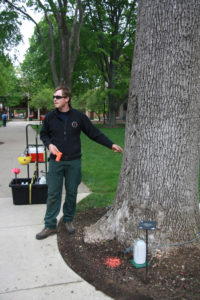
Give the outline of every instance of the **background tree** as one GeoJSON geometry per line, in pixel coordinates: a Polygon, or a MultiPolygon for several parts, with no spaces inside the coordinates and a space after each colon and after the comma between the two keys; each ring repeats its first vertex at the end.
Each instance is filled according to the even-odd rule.
{"type": "MultiPolygon", "coordinates": [[[[36,29],[30,40],[30,46],[26,53],[25,58],[21,66],[23,76],[27,78],[34,86],[33,92],[36,93],[39,88],[40,90],[40,85],[44,85],[53,88],[54,84],[50,66],[49,62],[39,38],[36,29]]],[[[73,72],[72,81],[72,87],[73,95],[77,96],[79,95],[81,96],[89,89],[95,88],[96,86],[101,84],[102,80],[101,75],[98,70],[93,61],[84,51],[80,50],[75,67],[73,72]]],[[[48,36],[48,25],[44,19],[39,22],[41,32],[44,36],[48,36]]],[[[55,50],[56,56],[55,60],[57,67],[59,64],[59,59],[58,46],[55,50]]],[[[55,34],[54,40],[56,46],[58,43],[58,34],[55,34]]],[[[81,37],[81,39],[86,37],[81,37]]],[[[82,42],[80,39],[80,44],[82,42]]]]}
{"type": "MultiPolygon", "coordinates": [[[[98,1],[98,5],[92,7],[95,17],[100,13],[106,29],[106,33],[100,32],[98,26],[94,27],[86,8],[86,20],[83,26],[80,37],[80,50],[72,77],[72,85],[73,95],[80,96],[88,90],[86,89],[93,89],[105,85],[105,79],[110,82],[109,95],[109,99],[114,99],[115,103],[115,111],[119,108],[120,104],[127,99],[128,92],[128,88],[131,66],[133,44],[127,36],[131,37],[132,42],[133,38],[130,31],[135,29],[135,18],[133,22],[129,20],[126,21],[132,23],[127,26],[125,35],[122,30],[117,30],[121,33],[117,36],[117,31],[111,38],[111,34],[113,25],[111,21],[107,22],[106,7],[107,6],[111,5],[110,11],[113,8],[113,2],[116,6],[121,4],[121,10],[113,12],[115,15],[123,10],[123,16],[120,16],[121,19],[117,21],[119,26],[121,23],[125,26],[125,19],[131,15],[136,13],[132,11],[133,6],[124,0],[117,3],[110,1],[103,3],[104,6],[102,11],[98,11],[103,1],[98,1]],[[110,62],[110,52],[111,44],[114,39],[118,40],[117,44],[119,48],[119,57],[114,61],[110,62]],[[101,64],[105,64],[104,59],[108,62],[109,60],[109,74],[113,74],[112,68],[117,70],[114,76],[108,76],[107,68],[103,68],[104,72],[102,72],[101,64]],[[104,42],[100,45],[101,35],[104,35],[104,42]],[[106,50],[108,53],[106,57],[105,56],[106,50]],[[125,8],[128,10],[125,12],[125,8]]],[[[54,81],[51,74],[51,70],[48,59],[45,52],[36,29],[31,39],[31,43],[22,66],[23,71],[31,82],[36,81],[46,85],[47,83],[50,88],[54,81]]],[[[39,23],[41,36],[46,37],[46,44],[50,50],[50,41],[47,37],[48,37],[49,26],[44,17],[39,23]]],[[[58,31],[54,31],[55,57],[55,64],[57,69],[59,69],[59,53],[58,49],[59,41],[58,31]]],[[[54,27],[56,27],[56,23],[54,18],[50,15],[50,19],[54,27]]],[[[72,25],[73,19],[68,19],[68,23],[72,25]]],[[[116,44],[112,43],[112,52],[116,44]]],[[[95,24],[99,20],[93,20],[95,24]]]]}
{"type": "Polygon", "coordinates": [[[132,53],[134,38],[136,14],[136,1],[120,0],[109,0],[105,1],[101,0],[83,0],[83,4],[85,13],[84,22],[84,26],[81,35],[90,36],[92,39],[85,38],[82,45],[86,52],[94,61],[101,73],[103,79],[108,85],[109,124],[112,126],[115,125],[115,120],[116,112],[121,104],[128,98],[128,87],[131,69],[132,53]],[[118,75],[123,73],[123,76],[118,75]]]}
{"type": "Polygon", "coordinates": [[[18,14],[15,12],[7,10],[5,6],[4,7],[1,2],[0,7],[0,54],[0,96],[6,97],[2,100],[4,107],[9,106],[16,105],[20,100],[18,92],[18,85],[19,81],[16,74],[13,64],[8,54],[9,51],[20,42],[21,38],[19,27],[21,23],[20,22],[18,14]]]}
{"type": "Polygon", "coordinates": [[[199,158],[199,146],[200,104],[199,100],[200,88],[199,80],[200,70],[200,62],[199,58],[200,48],[200,4],[199,0],[165,1],[151,1],[139,0],[134,59],[132,68],[125,142],[125,149],[116,198],[108,216],[104,216],[101,220],[86,230],[85,241],[93,241],[117,237],[130,242],[144,232],[138,230],[138,225],[141,220],[157,220],[157,231],[149,237],[152,242],[175,242],[192,240],[200,229],[200,220],[198,190],[199,158]]]}
{"type": "MultiPolygon", "coordinates": [[[[86,52],[82,50],[80,51],[73,74],[72,79],[72,83],[73,97],[72,102],[74,107],[83,111],[90,110],[94,111],[98,114],[104,111],[104,103],[102,98],[106,92],[101,89],[96,90],[96,85],[103,85],[102,77],[94,62],[86,52]]],[[[48,60],[37,33],[36,28],[30,40],[30,46],[26,53],[25,58],[21,66],[22,73],[25,80],[28,80],[29,84],[29,91],[32,99],[39,93],[41,89],[41,85],[53,89],[54,85],[50,67],[48,60]]],[[[39,24],[41,32],[45,37],[48,33],[48,25],[45,20],[41,20],[39,24]]],[[[86,37],[82,35],[80,39],[80,45],[86,37]]],[[[55,44],[58,44],[58,35],[55,35],[55,44]]],[[[58,66],[58,51],[56,51],[56,63],[58,66]]]]}
{"type": "Polygon", "coordinates": [[[33,8],[37,11],[42,11],[44,14],[47,23],[49,27],[48,37],[44,36],[41,31],[39,25],[27,12],[23,4],[23,1],[9,0],[2,0],[6,3],[13,9],[21,13],[25,17],[32,21],[35,25],[42,44],[51,66],[51,70],[53,77],[54,85],[65,84],[71,87],[71,80],[73,71],[79,50],[79,37],[83,19],[83,12],[82,7],[81,0],[71,1],[56,1],[46,0],[43,2],[39,0],[31,0],[27,2],[27,5],[33,8]],[[56,47],[54,37],[56,30],[59,38],[58,44],[59,50],[59,65],[60,66],[56,67],[56,60],[55,62],[56,54],[56,47]],[[73,23],[69,22],[72,18],[73,14],[73,23]],[[54,18],[55,22],[52,21],[52,17],[54,18]]]}
{"type": "Polygon", "coordinates": [[[80,109],[83,111],[88,111],[92,113],[95,112],[99,119],[100,120],[101,115],[106,112],[107,112],[107,107],[106,103],[107,95],[106,90],[103,88],[95,88],[97,89],[93,89],[87,90],[87,92],[81,95],[73,97],[72,102],[73,107],[79,109],[80,109]]]}
{"type": "Polygon", "coordinates": [[[18,14],[17,13],[13,11],[9,11],[6,7],[1,4],[0,5],[0,29],[1,27],[0,34],[0,54],[2,55],[6,55],[6,50],[7,52],[10,50],[20,42],[22,37],[19,28],[20,24],[21,25],[18,14]]]}
{"type": "MultiPolygon", "coordinates": [[[[31,90],[31,94],[35,94],[41,89],[41,85],[54,89],[54,82],[50,64],[48,58],[42,45],[39,37],[37,33],[36,26],[34,32],[30,40],[30,45],[25,55],[24,60],[21,65],[22,76],[31,83],[32,88],[31,90]]],[[[49,26],[43,18],[39,23],[40,29],[42,35],[48,37],[49,26]]],[[[59,66],[58,55],[58,47],[56,46],[55,51],[56,54],[55,61],[57,67],[59,66]]],[[[58,36],[59,35],[55,34],[54,41],[56,45],[58,45],[58,36]]],[[[50,47],[50,41],[47,39],[46,43],[48,44],[48,47],[50,47]]]]}
{"type": "Polygon", "coordinates": [[[30,107],[32,107],[38,109],[52,110],[54,107],[52,97],[52,89],[46,88],[42,88],[37,94],[33,96],[30,103],[30,107]]]}
{"type": "Polygon", "coordinates": [[[2,55],[1,57],[0,55],[0,71],[1,69],[0,76],[0,96],[5,96],[6,100],[5,104],[3,105],[10,106],[14,106],[19,104],[20,100],[20,95],[19,84],[20,80],[17,78],[15,70],[13,65],[9,58],[6,56],[2,55]]]}
{"type": "Polygon", "coordinates": [[[101,115],[106,113],[108,112],[107,107],[108,98],[107,96],[107,92],[105,88],[95,88],[97,89],[89,90],[88,100],[87,98],[87,110],[89,110],[91,112],[95,112],[98,117],[98,118],[100,122],[101,116],[101,115]]]}

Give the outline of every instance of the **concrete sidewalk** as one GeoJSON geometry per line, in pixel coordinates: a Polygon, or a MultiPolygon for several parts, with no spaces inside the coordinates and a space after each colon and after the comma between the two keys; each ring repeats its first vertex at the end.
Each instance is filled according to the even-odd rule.
{"type": "MultiPolygon", "coordinates": [[[[35,239],[35,235],[43,228],[43,219],[46,208],[44,204],[38,205],[13,205],[12,190],[8,186],[13,177],[11,169],[15,167],[20,168],[21,171],[18,177],[27,178],[27,167],[19,165],[17,158],[24,150],[26,146],[26,138],[25,129],[26,125],[34,122],[17,121],[7,122],[7,127],[0,127],[0,164],[1,168],[0,177],[0,244],[0,300],[22,300],[26,299],[35,300],[55,300],[55,298],[62,300],[66,299],[75,300],[95,300],[112,299],[98,291],[91,285],[85,281],[68,267],[60,255],[57,245],[57,236],[55,235],[43,240],[39,241],[35,239]]],[[[78,198],[79,201],[88,195],[90,192],[84,184],[80,184],[78,198]]],[[[30,127],[29,134],[29,143],[35,143],[35,133],[30,127]]],[[[44,164],[39,165],[40,170],[44,170],[44,164]]],[[[30,166],[30,175],[32,174],[34,166],[30,166]]]]}

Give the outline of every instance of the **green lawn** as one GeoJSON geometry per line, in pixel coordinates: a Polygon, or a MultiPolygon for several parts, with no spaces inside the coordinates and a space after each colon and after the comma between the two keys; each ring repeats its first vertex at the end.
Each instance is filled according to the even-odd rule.
{"type": "MultiPolygon", "coordinates": [[[[112,205],[115,195],[119,177],[122,160],[122,154],[115,153],[111,150],[96,143],[92,141],[85,135],[81,133],[82,147],[82,181],[89,187],[92,192],[93,193],[81,201],[77,206],[77,211],[81,211],[86,210],[90,207],[103,207],[112,205]]],[[[124,126],[117,128],[105,128],[98,124],[99,129],[115,143],[123,147],[124,147],[124,135],[125,131],[124,126]]],[[[199,194],[200,192],[200,175],[199,177],[199,194]]]]}
{"type": "MultiPolygon", "coordinates": [[[[84,133],[81,134],[82,148],[82,181],[89,187],[92,192],[92,194],[86,198],[81,201],[77,206],[77,211],[87,210],[90,207],[103,207],[112,205],[115,195],[120,171],[122,160],[122,154],[115,152],[89,139],[84,133]]],[[[96,125],[101,131],[115,143],[123,147],[124,145],[124,136],[125,130],[124,125],[120,125],[120,127],[116,128],[105,128],[101,125],[96,125]]],[[[41,130],[41,124],[38,129],[41,130]]],[[[31,126],[35,129],[36,126],[31,126]]]]}
{"type": "MultiPolygon", "coordinates": [[[[78,204],[77,210],[84,210],[90,207],[100,207],[108,206],[112,205],[115,195],[122,161],[122,154],[116,153],[109,149],[92,141],[86,136],[83,134],[81,134],[82,146],[82,181],[92,190],[92,194],[83,200],[78,204]]],[[[102,126],[98,126],[101,131],[115,143],[123,147],[124,145],[124,134],[125,130],[123,125],[121,128],[103,128],[102,126]]]]}
{"type": "MultiPolygon", "coordinates": [[[[82,181],[90,188],[93,193],[78,204],[77,209],[78,211],[85,210],[90,207],[103,207],[112,205],[115,196],[122,160],[122,155],[114,152],[90,140],[82,133],[82,150],[83,154],[82,159],[82,181]]],[[[124,145],[124,138],[125,128],[103,128],[99,126],[99,129],[106,135],[115,143],[123,147],[124,145]]],[[[199,177],[199,195],[200,193],[200,175],[199,177]]]]}

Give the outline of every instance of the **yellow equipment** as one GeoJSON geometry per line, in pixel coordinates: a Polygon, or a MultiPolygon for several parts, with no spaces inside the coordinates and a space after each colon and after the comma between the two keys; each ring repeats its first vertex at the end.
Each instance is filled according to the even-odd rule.
{"type": "Polygon", "coordinates": [[[18,160],[21,165],[26,165],[30,163],[31,161],[31,156],[27,156],[23,155],[25,156],[20,156],[19,155],[18,160]]]}

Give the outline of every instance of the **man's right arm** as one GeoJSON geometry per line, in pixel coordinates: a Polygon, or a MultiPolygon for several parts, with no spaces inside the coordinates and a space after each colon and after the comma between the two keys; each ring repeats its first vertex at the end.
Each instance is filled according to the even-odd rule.
{"type": "Polygon", "coordinates": [[[40,132],[40,138],[43,142],[46,147],[48,148],[50,153],[53,154],[58,151],[57,147],[53,144],[52,145],[50,137],[48,133],[48,131],[49,133],[48,128],[49,130],[48,121],[46,117],[43,123],[42,128],[40,132]]]}
{"type": "Polygon", "coordinates": [[[47,117],[46,116],[43,122],[42,127],[42,128],[40,132],[40,138],[45,146],[49,149],[49,145],[51,144],[50,135],[49,137],[49,132],[48,127],[49,129],[47,117]]]}

